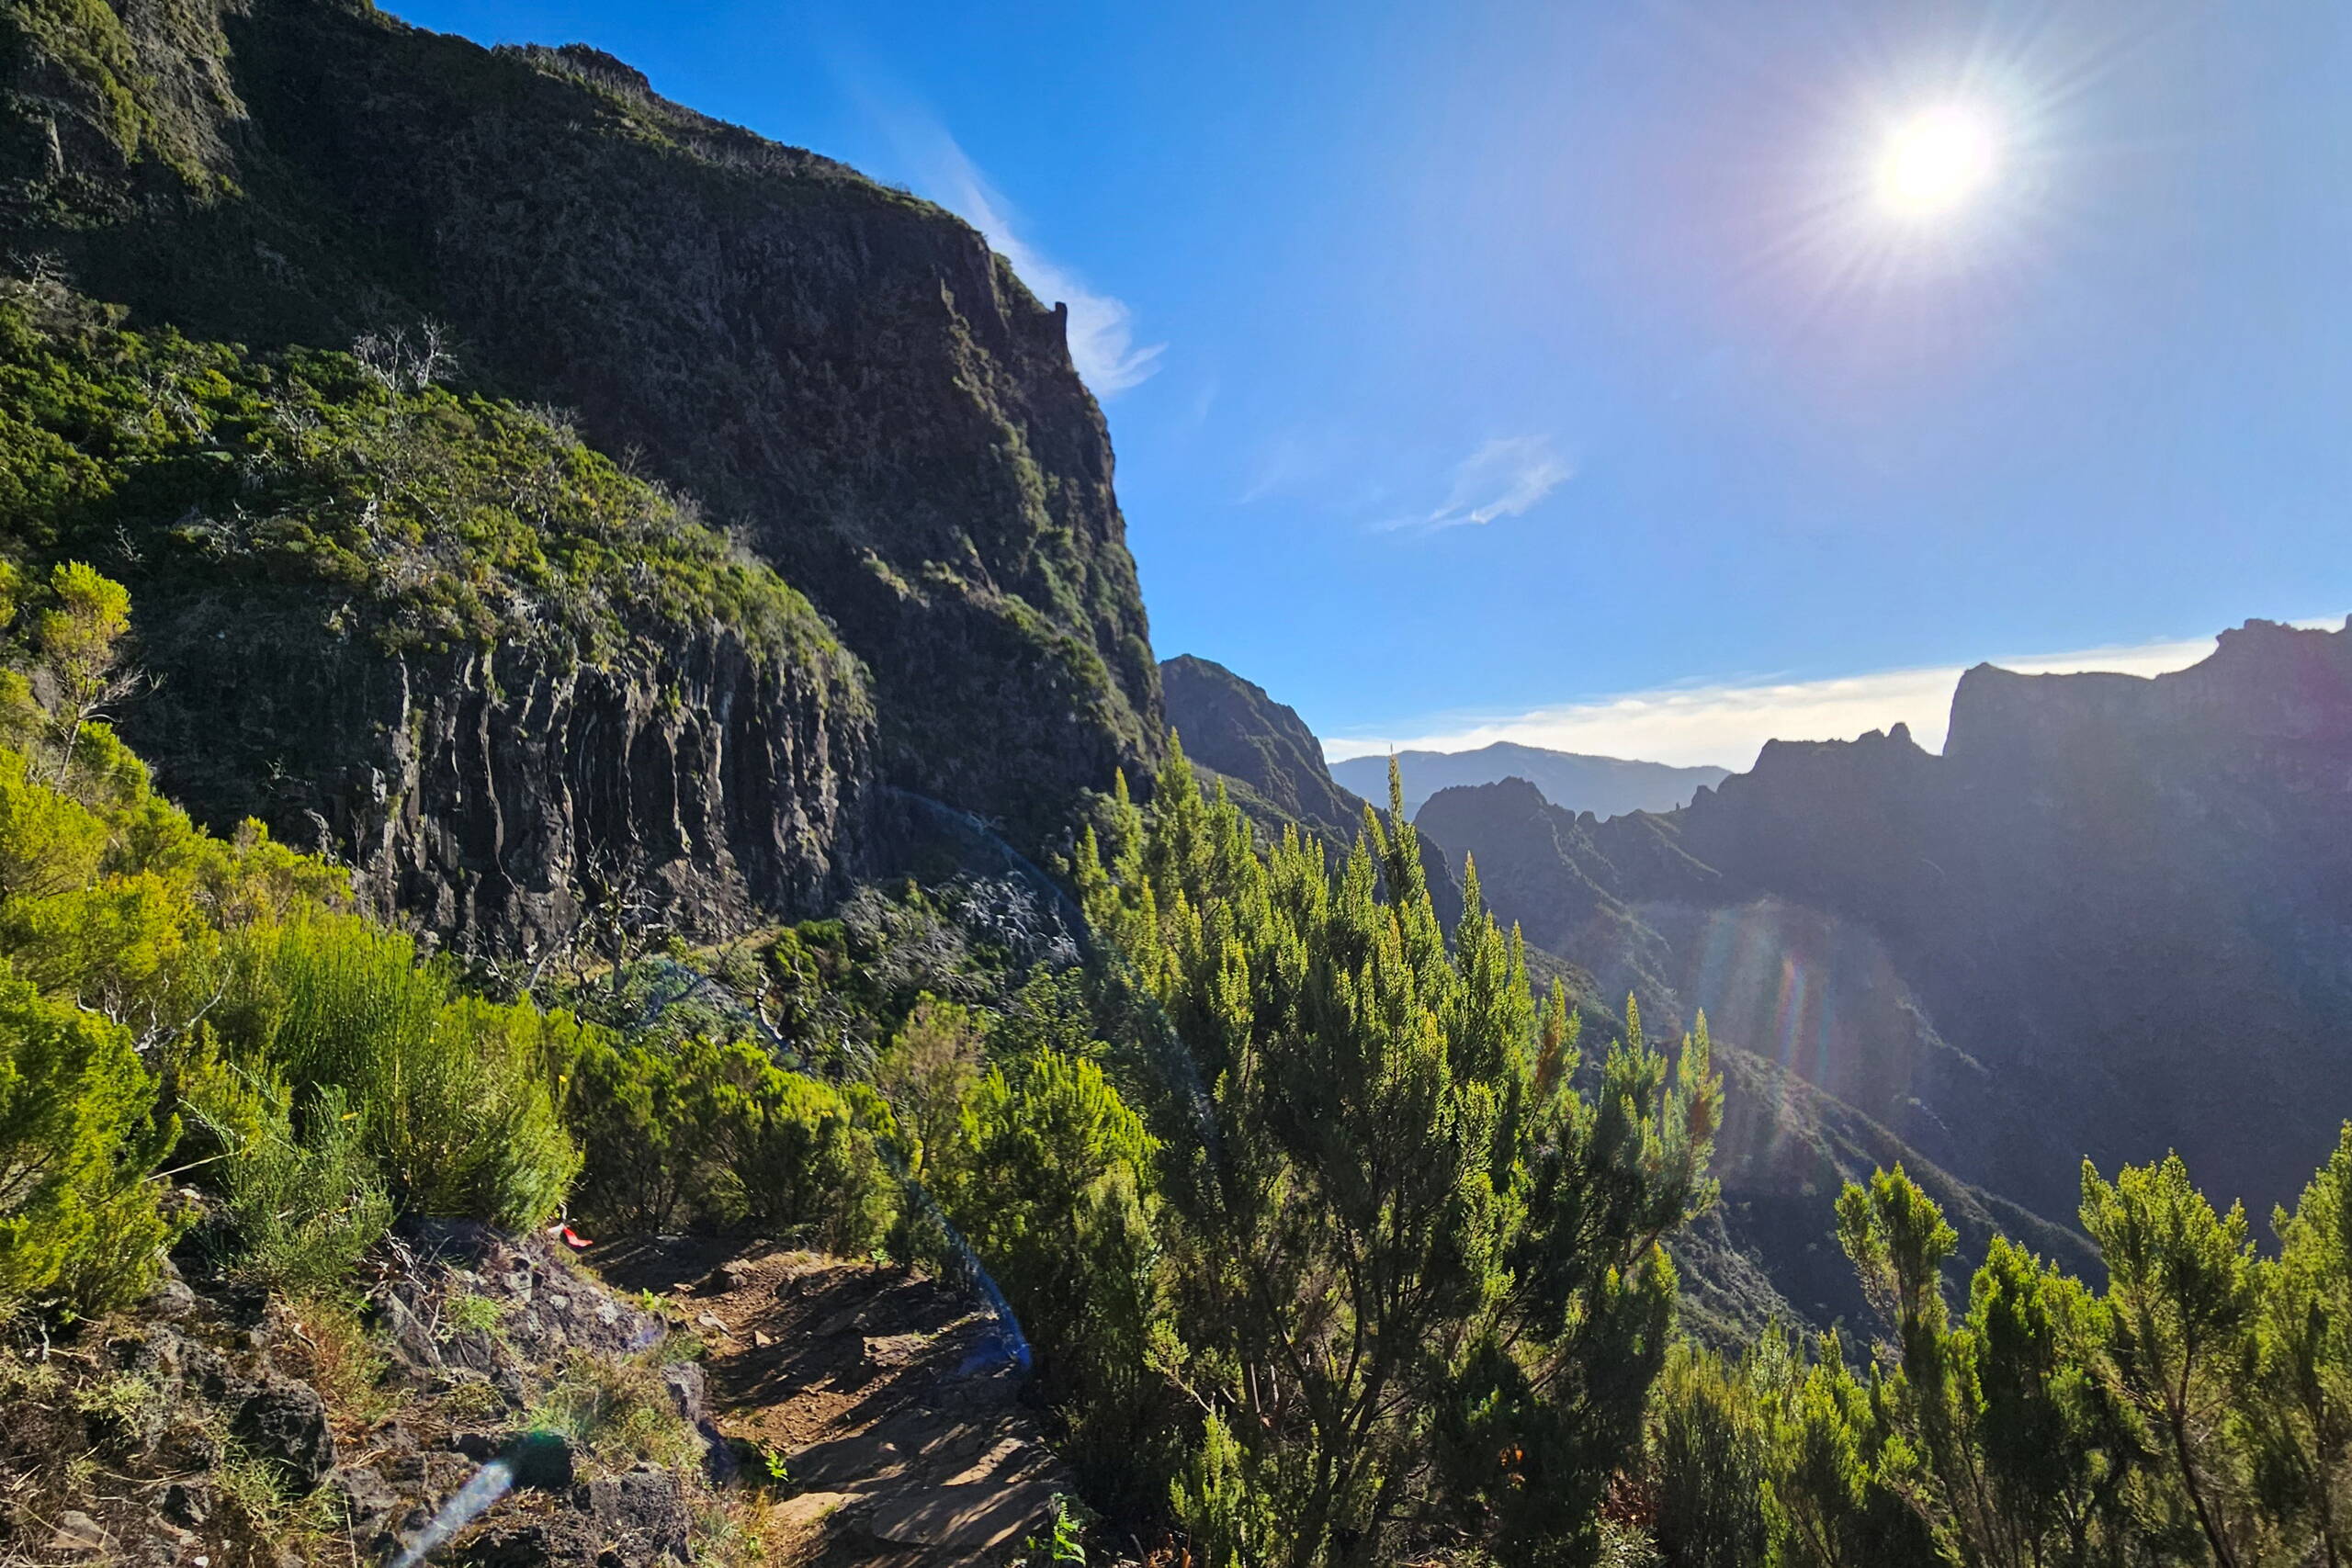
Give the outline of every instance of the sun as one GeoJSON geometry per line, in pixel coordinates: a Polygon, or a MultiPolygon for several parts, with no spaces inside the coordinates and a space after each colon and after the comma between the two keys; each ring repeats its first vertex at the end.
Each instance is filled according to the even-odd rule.
{"type": "Polygon", "coordinates": [[[1998,170],[2000,145],[1996,130],[1987,116],[1962,105],[1945,105],[1918,113],[1896,126],[1884,142],[1875,170],[1875,192],[1882,209],[1895,218],[1913,220],[1939,218],[1963,206],[1992,182],[1998,170]]]}

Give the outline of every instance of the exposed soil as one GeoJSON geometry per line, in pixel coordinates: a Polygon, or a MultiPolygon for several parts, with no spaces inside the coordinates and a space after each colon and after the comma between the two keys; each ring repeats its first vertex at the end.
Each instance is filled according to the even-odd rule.
{"type": "Polygon", "coordinates": [[[1019,1402],[1022,1374],[1012,1338],[990,1314],[951,1287],[902,1270],[762,1246],[737,1254],[707,1242],[683,1240],[616,1248],[594,1263],[613,1284],[670,1296],[708,1348],[704,1361],[710,1416],[726,1437],[745,1439],[784,1461],[796,1494],[782,1507],[781,1561],[799,1564],[875,1563],[907,1568],[1000,1564],[1048,1514],[1054,1495],[1072,1488],[1069,1471],[1046,1450],[1039,1417],[1019,1402]]]}

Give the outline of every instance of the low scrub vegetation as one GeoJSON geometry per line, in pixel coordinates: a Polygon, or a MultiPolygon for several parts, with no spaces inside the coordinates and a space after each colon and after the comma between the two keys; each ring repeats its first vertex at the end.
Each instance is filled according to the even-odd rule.
{"type": "Polygon", "coordinates": [[[22,606],[17,666],[0,681],[0,1309],[41,1306],[88,1314],[135,1300],[148,1288],[167,1243],[197,1221],[214,1255],[234,1272],[291,1290],[334,1284],[401,1212],[533,1225],[555,1212],[579,1163],[555,1097],[582,1031],[568,1016],[470,998],[404,938],[345,910],[345,874],[276,844],[255,825],[225,840],[202,832],[161,797],[85,696],[105,685],[126,619],[119,588],[83,566],[64,564],[39,592],[8,580],[22,606]],[[165,1165],[206,1196],[195,1206],[169,1199],[165,1165]]]}
{"type": "Polygon", "coordinates": [[[120,560],[141,593],[184,595],[234,590],[247,615],[264,613],[291,586],[300,613],[314,618],[320,590],[343,600],[327,630],[393,655],[527,642],[554,655],[601,664],[626,653],[631,626],[724,621],[755,649],[847,663],[807,600],[702,518],[692,501],[630,473],[582,442],[564,413],[463,394],[447,386],[454,366],[434,328],[368,335],[345,353],[297,350],[275,355],[121,326],[119,310],[92,302],[38,272],[30,280],[0,279],[0,535],[31,559],[99,554],[120,560]]]}
{"type": "MultiPolygon", "coordinates": [[[[0,683],[0,1312],[52,1325],[138,1303],[171,1248],[291,1303],[322,1383],[357,1409],[380,1362],[344,1292],[402,1217],[753,1235],[971,1274],[1000,1302],[1106,1531],[1166,1532],[1196,1563],[1303,1567],[1401,1561],[1825,1568],[2341,1563],[2352,1542],[2352,1132],[2261,1249],[2248,1217],[2208,1203],[2178,1160],[2083,1175],[2081,1223],[2106,1266],[2095,1287],[2002,1240],[1958,1292],[1951,1227],[1901,1168],[1845,1191],[1833,1221],[1879,1324],[1808,1340],[1776,1330],[1730,1357],[1680,1338],[1668,1240],[1713,1200],[1706,1168],[1721,1100],[1704,1028],[1661,1046],[1629,1006],[1620,1038],[1590,1056],[1564,993],[1535,997],[1519,942],[1483,912],[1473,870],[1460,923],[1440,927],[1411,829],[1373,817],[1343,861],[1293,835],[1270,845],[1176,758],[1148,807],[1109,800],[1069,868],[1084,925],[978,885],[864,893],[838,916],[696,953],[679,946],[494,1001],[402,935],[350,910],[341,873],[245,829],[208,835],[160,797],[106,722],[130,605],[101,573],[67,562],[40,576],[0,573],[13,644],[0,683]]],[[[554,1370],[532,1417],[616,1463],[688,1458],[650,1367],[589,1359],[554,1370]]],[[[81,1417],[136,1426],[149,1393],[134,1371],[75,1385],[81,1417]]],[[[218,1480],[232,1505],[275,1519],[294,1505],[232,1464],[218,1480]]],[[[499,1308],[451,1299],[445,1331],[498,1337],[499,1308]]],[[[1028,1545],[1033,1560],[1076,1560],[1079,1513],[1028,1545]]]]}

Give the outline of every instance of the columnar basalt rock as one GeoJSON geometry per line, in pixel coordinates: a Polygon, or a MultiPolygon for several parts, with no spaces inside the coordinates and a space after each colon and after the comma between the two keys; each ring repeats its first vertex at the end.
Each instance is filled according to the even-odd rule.
{"type": "Polygon", "coordinates": [[[130,735],[154,755],[185,760],[164,781],[208,817],[257,817],[290,840],[350,861],[364,897],[382,911],[404,911],[458,950],[514,955],[546,952],[579,934],[585,900],[625,882],[673,930],[702,939],[729,935],[764,916],[821,908],[864,869],[870,819],[872,723],[853,668],[757,654],[723,626],[674,630],[628,666],[560,665],[523,649],[387,658],[295,643],[272,649],[211,635],[219,608],[159,601],[141,631],[172,678],[134,708],[130,735]]]}

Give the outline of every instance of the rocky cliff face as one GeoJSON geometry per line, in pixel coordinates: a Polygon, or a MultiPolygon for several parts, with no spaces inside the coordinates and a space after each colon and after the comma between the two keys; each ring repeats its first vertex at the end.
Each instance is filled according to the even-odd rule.
{"type": "Polygon", "coordinates": [[[217,820],[259,818],[294,843],[349,859],[364,897],[383,912],[403,911],[458,951],[533,958],[577,939],[598,901],[634,905],[629,914],[702,941],[729,935],[767,917],[826,908],[865,866],[872,823],[871,728],[856,691],[820,667],[761,658],[731,627],[673,628],[647,636],[640,660],[601,668],[550,660],[518,649],[380,658],[311,636],[299,624],[259,629],[217,600],[150,595],[141,644],[172,681],[133,709],[129,734],[138,747],[175,761],[166,783],[217,820]]]}
{"type": "Polygon", "coordinates": [[[96,561],[130,589],[132,656],[146,672],[110,711],[174,796],[225,832],[256,818],[282,838],[350,862],[364,897],[469,953],[543,956],[581,932],[584,917],[707,938],[827,905],[863,868],[872,832],[874,722],[866,675],[802,598],[673,495],[624,472],[547,416],[450,391],[368,358],[315,353],[276,355],[126,331],[53,278],[43,287],[0,280],[0,551],[39,581],[55,560],[96,561]]]}
{"type": "Polygon", "coordinates": [[[880,768],[891,782],[1003,820],[1032,842],[1059,831],[1079,792],[1155,765],[1160,736],[1157,668],[1114,496],[1104,423],[1069,360],[1062,312],[1037,302],[973,231],[938,209],[653,96],[637,73],[588,49],[488,51],[333,0],[10,6],[0,57],[10,89],[0,142],[0,224],[12,249],[53,253],[85,291],[205,339],[342,347],[360,333],[433,318],[447,324],[462,372],[488,390],[571,408],[590,441],[701,499],[820,609],[872,672],[880,768]]]}
{"type": "Polygon", "coordinates": [[[1721,1036],[1777,1057],[1972,1179],[2049,1216],[2071,1216],[2079,1159],[2109,1168],[2179,1149],[2208,1190],[2262,1207],[2291,1197],[2347,1116],[2342,1020],[2352,1012],[2352,636],[2250,622],[2197,668],[2152,679],[2109,675],[2021,676],[1983,666],[1962,679],[1945,755],[1927,754],[1902,730],[1847,743],[1768,746],[1756,767],[1663,818],[1548,827],[1540,846],[1527,843],[1526,815],[1440,796],[1423,813],[1433,830],[1476,852],[1492,901],[1571,960],[1708,1012],[1721,1036]],[[1668,863],[1634,848],[1643,838],[1678,850],[1668,863]],[[1487,869],[1504,856],[1520,862],[1510,877],[1487,869]]]}

